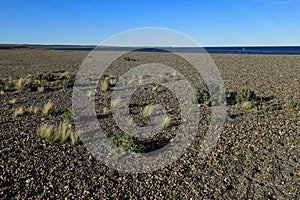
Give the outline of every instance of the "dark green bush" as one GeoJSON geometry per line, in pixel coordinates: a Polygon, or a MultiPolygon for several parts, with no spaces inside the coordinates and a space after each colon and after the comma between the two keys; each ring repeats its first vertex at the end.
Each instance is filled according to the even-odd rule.
{"type": "Polygon", "coordinates": [[[132,153],[138,153],[142,152],[143,148],[143,145],[139,144],[139,143],[136,138],[131,135],[127,133],[122,133],[124,134],[115,135],[110,138],[110,141],[114,144],[118,146],[121,150],[126,151],[132,153]]]}

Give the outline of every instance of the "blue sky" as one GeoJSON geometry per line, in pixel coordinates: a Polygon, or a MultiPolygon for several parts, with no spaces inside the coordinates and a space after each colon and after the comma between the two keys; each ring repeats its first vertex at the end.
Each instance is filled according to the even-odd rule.
{"type": "Polygon", "coordinates": [[[173,29],[188,35],[204,46],[228,46],[251,45],[300,45],[300,0],[294,0],[182,0],[0,0],[0,43],[37,44],[98,44],[107,38],[117,33],[131,29],[145,27],[159,27],[173,29]]]}

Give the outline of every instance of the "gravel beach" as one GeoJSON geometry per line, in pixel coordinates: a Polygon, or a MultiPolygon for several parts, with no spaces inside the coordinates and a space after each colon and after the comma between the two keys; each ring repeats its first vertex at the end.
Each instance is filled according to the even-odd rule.
{"type": "MultiPolygon", "coordinates": [[[[64,87],[58,82],[45,86],[45,92],[31,91],[16,92],[13,87],[4,85],[6,80],[16,80],[21,77],[56,71],[66,71],[75,76],[82,62],[88,55],[88,51],[71,51],[47,50],[39,48],[0,49],[1,106],[0,111],[0,199],[7,199],[297,199],[300,195],[300,111],[290,107],[291,102],[300,102],[300,55],[246,55],[214,54],[210,55],[218,68],[223,79],[226,90],[238,92],[243,88],[251,88],[260,99],[268,99],[268,105],[278,105],[273,109],[254,107],[245,110],[239,103],[227,105],[227,117],[220,137],[212,152],[203,158],[199,158],[199,145],[208,123],[210,106],[200,105],[203,118],[199,126],[199,132],[193,143],[179,159],[170,165],[155,171],[144,173],[127,173],[118,171],[108,167],[93,157],[81,143],[73,147],[70,141],[63,143],[49,143],[36,135],[36,130],[44,123],[55,123],[61,120],[61,115],[72,107],[72,87],[64,87]],[[26,111],[19,116],[13,116],[15,108],[22,107],[26,110],[31,106],[39,108],[39,112],[32,114],[26,111]],[[41,113],[41,109],[50,99],[53,103],[52,112],[46,116],[41,113]]],[[[108,134],[119,131],[113,121],[112,115],[102,116],[104,105],[109,106],[108,99],[104,98],[103,92],[98,87],[96,98],[96,111],[99,116],[99,123],[108,134]]],[[[173,65],[172,60],[158,53],[130,54],[130,59],[124,59],[115,63],[119,67],[140,64],[158,58],[167,64],[173,65]]],[[[131,100],[138,108],[145,103],[144,97],[150,96],[141,91],[131,100]]],[[[148,120],[140,116],[138,109],[132,108],[132,113],[141,123],[148,120]]],[[[167,134],[171,134],[179,119],[173,121],[174,126],[168,129],[167,134]]],[[[172,93],[156,97],[162,101],[172,93]]],[[[112,72],[116,77],[121,71],[117,68],[112,72]]],[[[186,70],[186,74],[192,76],[194,72],[186,70]]],[[[171,102],[171,108],[176,108],[176,104],[171,102]]]]}

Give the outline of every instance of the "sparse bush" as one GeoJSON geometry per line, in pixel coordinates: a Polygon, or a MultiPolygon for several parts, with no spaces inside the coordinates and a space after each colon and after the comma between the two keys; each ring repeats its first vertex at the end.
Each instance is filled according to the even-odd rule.
{"type": "Polygon", "coordinates": [[[258,106],[259,109],[262,110],[267,111],[274,110],[278,110],[282,107],[278,104],[269,102],[270,101],[262,101],[258,106]]]}
{"type": "Polygon", "coordinates": [[[46,74],[40,73],[34,76],[34,79],[39,80],[39,81],[43,80],[51,82],[56,80],[56,79],[55,75],[49,72],[49,73],[46,74]]]}
{"type": "Polygon", "coordinates": [[[235,99],[237,103],[241,103],[247,101],[255,100],[256,97],[255,92],[248,88],[242,88],[237,94],[235,99]]]}
{"type": "Polygon", "coordinates": [[[69,110],[64,112],[61,117],[63,121],[67,123],[71,123],[71,125],[74,121],[74,111],[73,109],[69,109],[69,110]]]}
{"type": "Polygon", "coordinates": [[[53,107],[53,104],[50,100],[48,103],[44,105],[42,112],[46,117],[51,111],[53,107]]]}
{"type": "Polygon", "coordinates": [[[288,103],[288,107],[293,110],[298,111],[300,111],[300,101],[296,102],[295,101],[291,101],[288,103]]]}
{"type": "Polygon", "coordinates": [[[136,59],[128,57],[124,57],[124,60],[127,61],[139,61],[136,59]]]}
{"type": "Polygon", "coordinates": [[[74,75],[69,75],[69,79],[68,77],[66,85],[68,88],[75,86],[74,85],[76,79],[76,76],[74,75]]]}
{"type": "Polygon", "coordinates": [[[226,101],[228,105],[235,105],[236,103],[236,98],[237,92],[231,91],[226,91],[226,101]]]}
{"type": "Polygon", "coordinates": [[[140,153],[143,149],[143,145],[139,144],[139,143],[136,138],[131,135],[127,133],[122,133],[124,134],[113,136],[110,139],[110,140],[113,144],[117,145],[121,150],[126,151],[132,153],[140,153]]]}
{"type": "Polygon", "coordinates": [[[210,106],[211,104],[211,100],[208,87],[207,86],[205,83],[205,82],[202,81],[198,86],[196,86],[195,92],[197,101],[199,104],[203,104],[204,103],[206,105],[210,106]]]}
{"type": "Polygon", "coordinates": [[[246,101],[242,103],[242,109],[244,110],[248,110],[252,108],[253,107],[253,103],[250,101],[246,101]]]}

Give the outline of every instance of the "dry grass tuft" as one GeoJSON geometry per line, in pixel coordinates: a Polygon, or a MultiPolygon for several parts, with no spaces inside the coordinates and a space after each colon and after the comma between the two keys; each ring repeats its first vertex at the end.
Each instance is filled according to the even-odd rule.
{"type": "Polygon", "coordinates": [[[242,109],[244,110],[248,110],[252,108],[252,106],[253,106],[251,101],[246,101],[242,103],[242,109]]]}
{"type": "Polygon", "coordinates": [[[152,106],[151,105],[147,105],[147,107],[146,105],[143,111],[143,116],[146,117],[150,116],[152,110],[152,106]]]}
{"type": "Polygon", "coordinates": [[[39,93],[43,93],[45,90],[46,89],[42,86],[40,86],[39,88],[38,86],[38,91],[39,93]]]}
{"type": "Polygon", "coordinates": [[[17,99],[15,98],[10,100],[9,99],[9,104],[13,105],[14,104],[15,104],[17,99]]]}
{"type": "Polygon", "coordinates": [[[13,115],[15,118],[20,116],[24,114],[24,108],[23,107],[19,107],[15,109],[13,115]]]}
{"type": "Polygon", "coordinates": [[[46,140],[47,142],[52,143],[59,141],[61,144],[65,143],[70,137],[73,146],[75,146],[80,142],[78,134],[72,131],[72,124],[64,122],[62,122],[57,125],[56,126],[52,125],[45,124],[40,127],[37,131],[36,133],[39,138],[42,138],[46,140]]]}
{"type": "Polygon", "coordinates": [[[59,79],[68,79],[70,77],[70,73],[67,71],[66,71],[61,74],[60,75],[59,79]]]}
{"type": "Polygon", "coordinates": [[[163,124],[163,128],[166,128],[170,126],[171,118],[172,117],[167,115],[164,120],[163,124]]]}
{"type": "Polygon", "coordinates": [[[30,106],[28,110],[29,113],[32,114],[36,115],[38,112],[38,108],[36,107],[30,106]]]}
{"type": "Polygon", "coordinates": [[[15,85],[15,88],[19,91],[17,92],[22,92],[26,87],[29,83],[30,85],[31,80],[29,79],[25,79],[21,78],[18,80],[17,81],[15,85]]]}
{"type": "Polygon", "coordinates": [[[105,92],[108,90],[108,84],[107,80],[103,80],[101,83],[101,89],[104,93],[105,92]]]}
{"type": "Polygon", "coordinates": [[[42,111],[42,113],[46,116],[50,113],[53,107],[53,104],[50,100],[48,103],[44,105],[44,107],[42,111]]]}
{"type": "Polygon", "coordinates": [[[108,115],[109,112],[107,107],[104,107],[102,113],[104,115],[108,115]]]}
{"type": "Polygon", "coordinates": [[[80,140],[79,135],[77,133],[73,132],[70,134],[70,138],[73,146],[75,146],[79,144],[80,140]]]}

